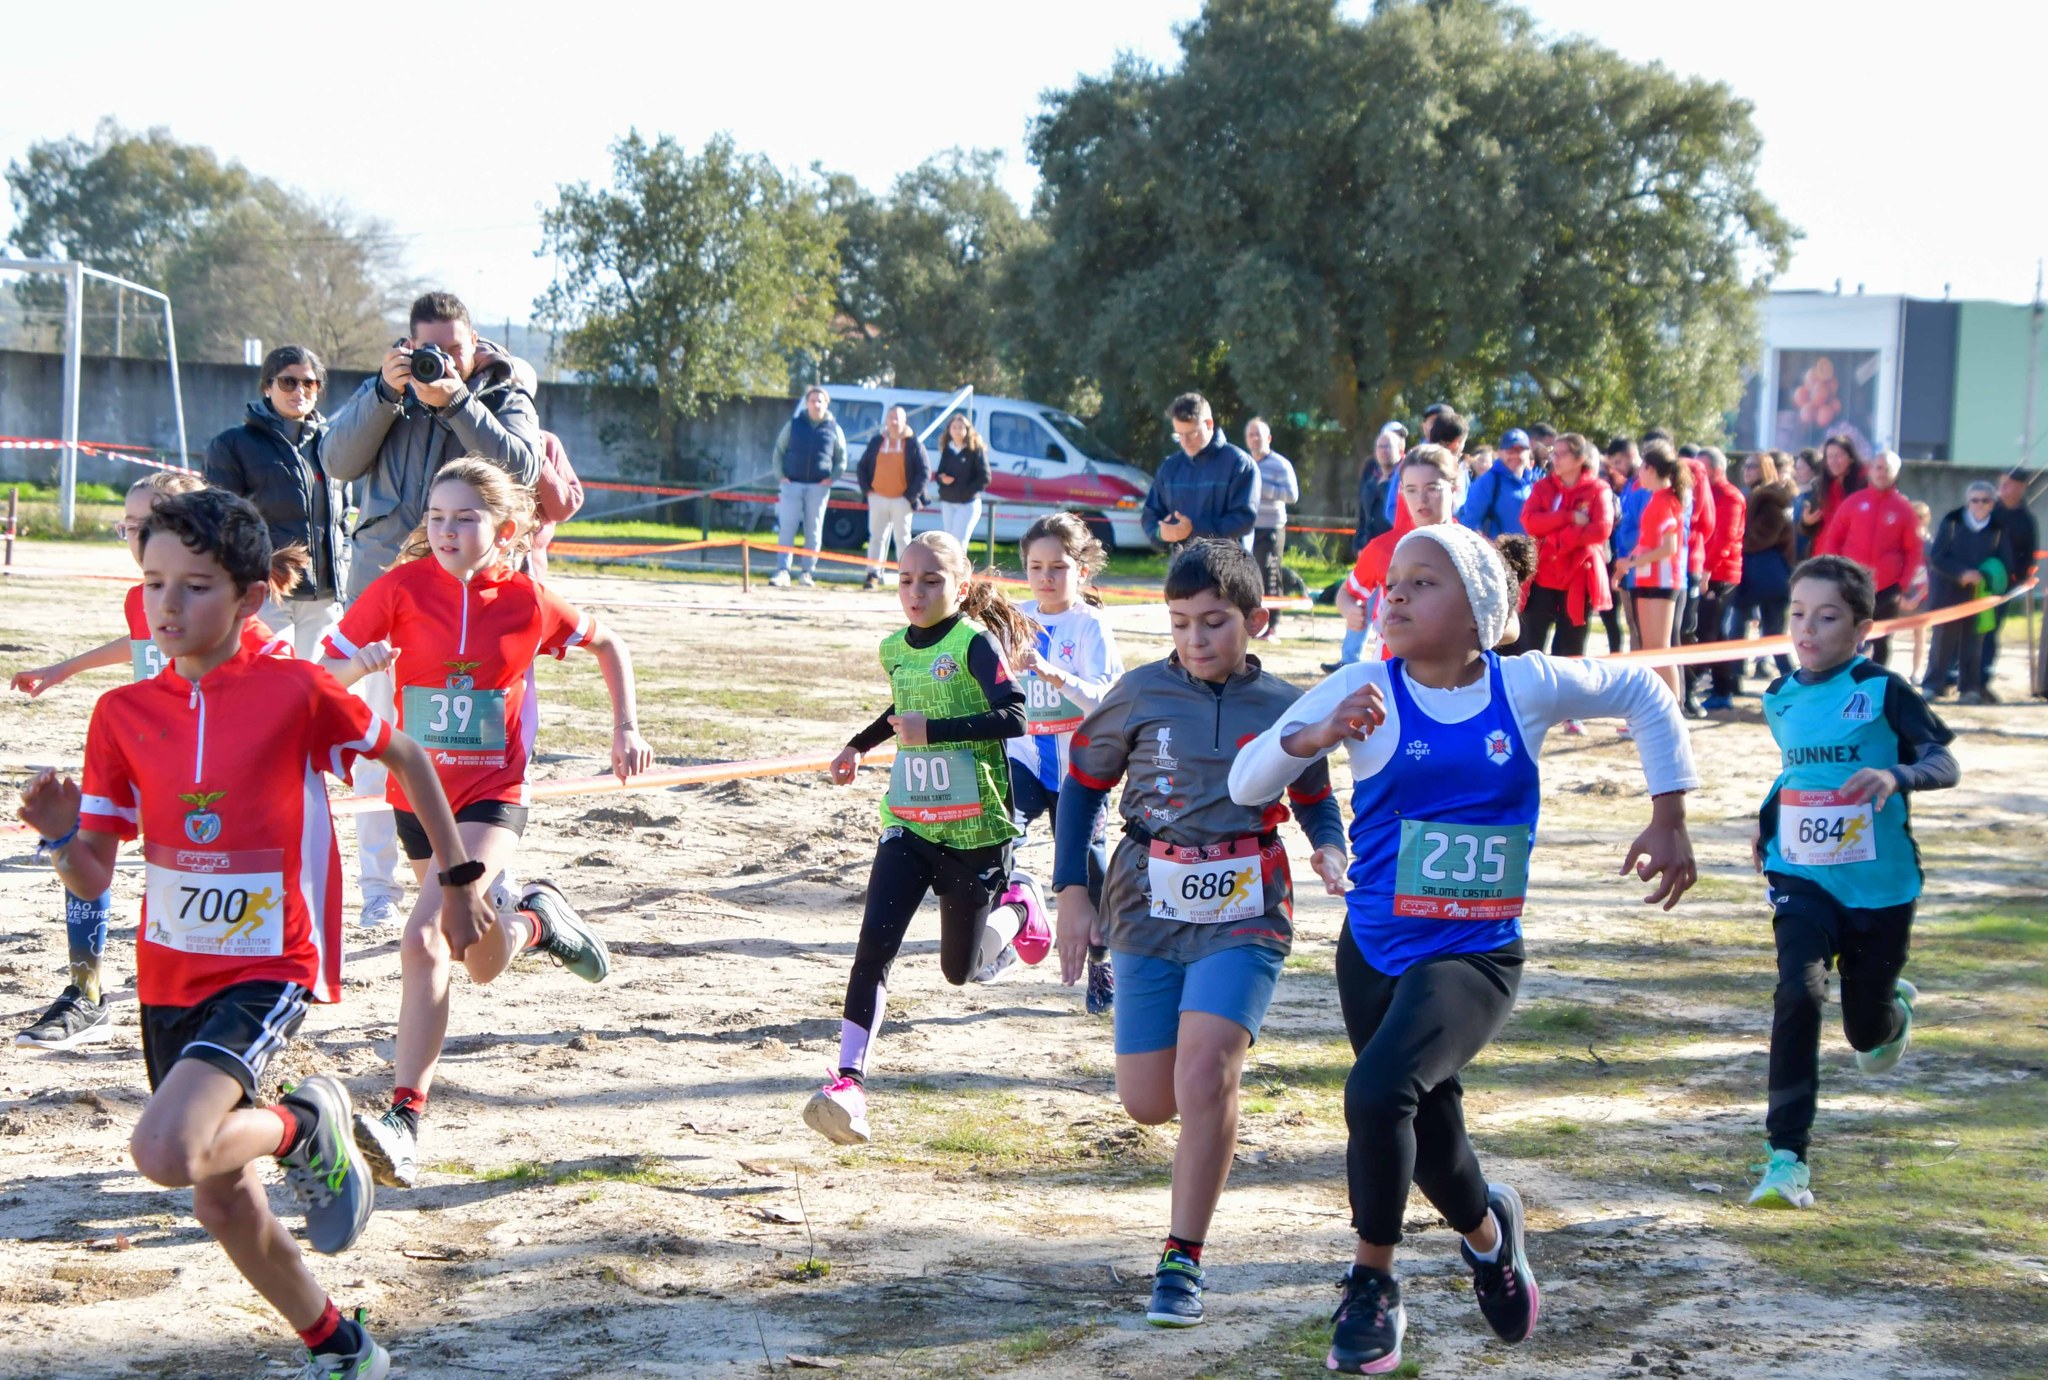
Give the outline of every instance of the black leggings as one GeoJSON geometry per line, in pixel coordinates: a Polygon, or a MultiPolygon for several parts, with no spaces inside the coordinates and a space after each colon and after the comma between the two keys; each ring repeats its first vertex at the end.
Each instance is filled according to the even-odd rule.
{"type": "Polygon", "coordinates": [[[1903,1023],[1895,1002],[1896,984],[1908,956],[1914,903],[1875,909],[1846,908],[1819,886],[1798,876],[1767,874],[1773,904],[1778,973],[1769,1057],[1767,1127],[1770,1146],[1806,1156],[1817,1105],[1819,1046],[1830,964],[1840,967],[1843,1032],[1852,1048],[1865,1052],[1899,1037],[1903,1023]]]}
{"type": "Polygon", "coordinates": [[[949,984],[963,985],[972,977],[983,929],[992,910],[1009,883],[1012,848],[1010,842],[973,849],[957,849],[940,845],[898,826],[886,829],[871,868],[864,915],[843,1007],[843,1020],[866,1034],[848,1049],[849,1031],[842,1036],[842,1068],[864,1072],[867,1049],[880,1025],[890,972],[910,925],[928,893],[939,900],[941,969],[949,984]]]}
{"type": "Polygon", "coordinates": [[[1461,1235],[1479,1227],[1488,1209],[1487,1186],[1464,1126],[1459,1072],[1496,1036],[1512,1009],[1524,963],[1521,942],[1487,953],[1444,956],[1423,961],[1396,978],[1377,971],[1361,954],[1347,924],[1337,950],[1336,971],[1343,1017],[1356,1060],[1346,1084],[1347,1170],[1353,1226],[1361,1239],[1377,1247],[1398,1245],[1411,1181],[1461,1235]]]}
{"type": "Polygon", "coordinates": [[[1521,616],[1523,632],[1516,649],[1523,652],[1544,652],[1553,626],[1556,630],[1554,647],[1548,648],[1554,656],[1576,657],[1584,654],[1588,628],[1586,623],[1572,624],[1568,610],[1569,593],[1532,584],[1526,607],[1521,616]]]}

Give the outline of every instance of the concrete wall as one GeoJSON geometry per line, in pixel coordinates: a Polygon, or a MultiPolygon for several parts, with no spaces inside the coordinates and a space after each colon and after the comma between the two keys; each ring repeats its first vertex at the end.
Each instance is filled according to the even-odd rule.
{"type": "MultiPolygon", "coordinates": [[[[680,424],[667,448],[656,445],[647,425],[652,396],[625,396],[580,384],[543,384],[537,402],[543,426],[561,436],[578,473],[586,479],[637,479],[663,483],[738,482],[767,469],[774,436],[795,405],[786,398],[746,398],[724,404],[715,413],[680,424]]],[[[167,369],[162,361],[92,358],[82,361],[79,439],[177,449],[177,431],[167,369]]],[[[0,437],[57,438],[61,433],[62,357],[55,354],[0,351],[0,437]]],[[[247,402],[256,397],[258,370],[240,365],[185,364],[181,366],[187,444],[195,464],[212,435],[239,423],[247,402]]],[[[57,464],[56,451],[0,450],[0,479],[54,480],[57,464]]],[[[123,486],[139,471],[121,462],[81,456],[80,480],[123,486]]],[[[323,409],[333,411],[367,375],[357,371],[333,371],[323,409]]],[[[635,501],[635,496],[592,494],[586,511],[594,514],[635,501]]]]}

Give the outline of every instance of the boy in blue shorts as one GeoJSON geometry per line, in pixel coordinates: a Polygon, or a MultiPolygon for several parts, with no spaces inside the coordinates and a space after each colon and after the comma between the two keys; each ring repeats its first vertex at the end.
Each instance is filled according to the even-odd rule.
{"type": "MultiPolygon", "coordinates": [[[[1170,1232],[1155,1277],[1148,1319],[1157,1326],[1187,1327],[1203,1321],[1201,1252],[1235,1152],[1240,1068],[1257,1035],[1292,940],[1292,887],[1286,850],[1276,831],[1289,812],[1279,798],[1238,806],[1229,795],[1229,769],[1240,747],[1279,717],[1302,693],[1247,655],[1248,642],[1266,623],[1262,576],[1237,544],[1204,540],[1183,547],[1168,570],[1165,592],[1175,647],[1172,657],[1128,672],[1074,732],[1057,818],[1055,867],[1062,980],[1071,985],[1081,976],[1098,916],[1087,889],[1088,844],[1108,793],[1128,773],[1121,803],[1124,836],[1111,857],[1102,890],[1101,931],[1113,958],[1116,1086],[1127,1113],[1144,1125],[1182,1121],[1174,1162],[1170,1232]]],[[[1342,822],[1325,766],[1318,762],[1285,792],[1316,849],[1313,866],[1331,894],[1341,894],[1346,860],[1342,822]]]]}
{"type": "Polygon", "coordinates": [[[1807,1154],[1817,1101],[1819,1041],[1830,965],[1840,968],[1843,1029],[1860,1071],[1871,1075],[1895,1068],[1910,1042],[1916,988],[1902,978],[1922,875],[1906,794],[1955,786],[1960,769],[1947,747],[1954,735],[1907,680],[1856,652],[1873,625],[1876,592],[1870,571],[1841,556],[1820,556],[1804,561],[1791,575],[1790,630],[1799,669],[1775,681],[1763,695],[1764,719],[1782,751],[1782,768],[1760,813],[1754,858],[1768,878],[1779,973],[1769,1059],[1766,1163],[1748,1202],[1759,1207],[1805,1208],[1813,1205],[1807,1154]]]}

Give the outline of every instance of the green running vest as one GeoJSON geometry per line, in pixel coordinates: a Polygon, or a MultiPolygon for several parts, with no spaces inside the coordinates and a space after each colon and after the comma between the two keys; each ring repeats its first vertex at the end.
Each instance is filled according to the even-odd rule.
{"type": "MultiPolygon", "coordinates": [[[[921,649],[910,647],[906,631],[898,631],[883,641],[879,657],[890,682],[895,713],[918,712],[934,720],[990,712],[987,696],[968,669],[968,650],[978,630],[964,617],[936,645],[921,649]]],[[[884,827],[901,827],[942,846],[965,849],[993,846],[1020,835],[1008,812],[1010,793],[1006,749],[1001,739],[913,748],[898,744],[899,766],[892,774],[892,784],[911,781],[909,759],[922,755],[930,767],[934,756],[945,762],[963,762],[962,752],[971,756],[980,812],[965,819],[915,819],[898,816],[886,795],[879,811],[884,827]]],[[[955,794],[965,794],[963,781],[955,794]]]]}

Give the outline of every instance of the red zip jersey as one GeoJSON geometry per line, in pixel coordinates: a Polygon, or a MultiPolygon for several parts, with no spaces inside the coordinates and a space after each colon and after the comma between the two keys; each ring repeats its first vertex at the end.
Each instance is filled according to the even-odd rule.
{"type": "MultiPolygon", "coordinates": [[[[429,751],[452,810],[482,800],[527,805],[526,768],[538,726],[536,707],[529,703],[528,669],[540,654],[561,656],[588,637],[592,624],[587,615],[523,573],[483,572],[465,584],[430,556],[398,565],[368,586],[323,645],[328,655],[346,659],[373,641],[388,640],[393,648],[400,728],[429,751]]],[[[411,810],[397,781],[391,778],[386,797],[396,809],[411,810]]]]}
{"type": "MultiPolygon", "coordinates": [[[[154,676],[170,661],[154,643],[144,613],[142,584],[138,583],[128,591],[124,601],[124,613],[130,642],[132,679],[138,681],[154,676]]],[[[241,637],[241,646],[258,654],[292,659],[295,655],[291,639],[277,636],[260,619],[252,617],[244,622],[241,637]]]]}
{"type": "Polygon", "coordinates": [[[144,1005],[188,1007],[235,983],[272,979],[300,984],[322,1003],[340,999],[342,874],[322,770],[346,779],[356,756],[380,757],[389,746],[391,729],[322,670],[306,662],[257,655],[246,646],[194,685],[171,665],[150,679],[108,691],[95,705],[86,745],[81,826],[126,840],[143,837],[148,885],[138,935],[138,995],[144,1005]]]}
{"type": "MultiPolygon", "coordinates": [[[[1667,487],[1651,494],[1640,521],[1638,545],[1633,555],[1642,556],[1669,542],[1677,542],[1680,535],[1682,509],[1678,494],[1667,487]]],[[[1634,567],[1635,587],[1640,588],[1672,590],[1683,587],[1688,548],[1681,542],[1674,553],[1649,564],[1634,567]]]]}

